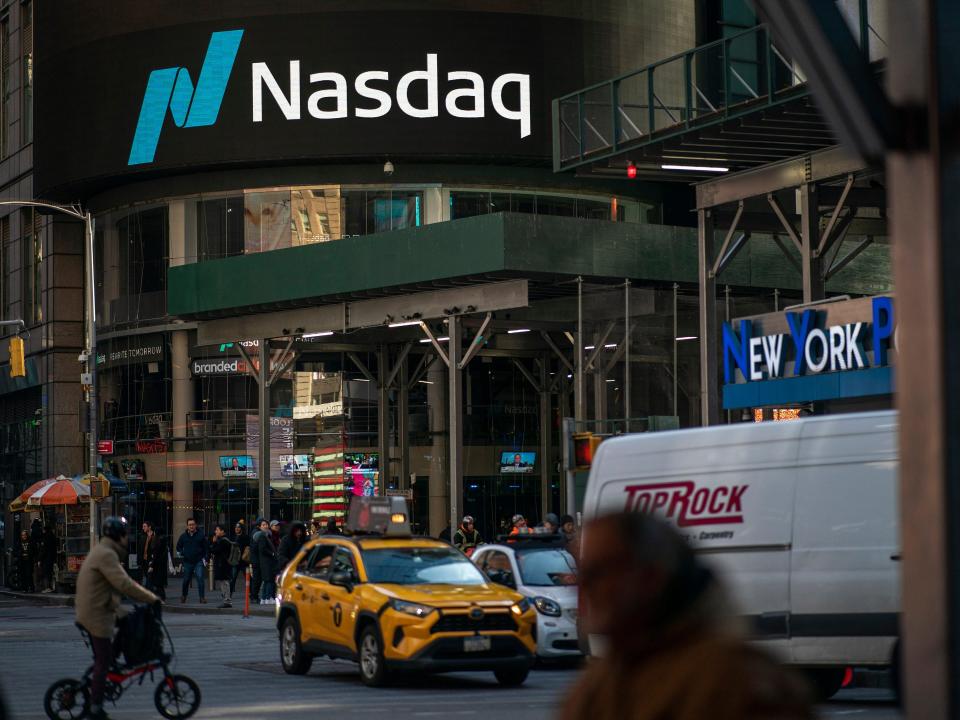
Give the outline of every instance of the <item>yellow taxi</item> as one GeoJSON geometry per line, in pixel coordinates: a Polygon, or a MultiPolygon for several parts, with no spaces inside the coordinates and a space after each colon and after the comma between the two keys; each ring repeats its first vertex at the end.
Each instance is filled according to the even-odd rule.
{"type": "Polygon", "coordinates": [[[352,503],[345,536],[325,535],[307,544],[283,572],[278,591],[277,619],[282,666],[288,674],[305,674],[315,657],[345,658],[358,662],[362,681],[371,686],[383,685],[391,675],[407,671],[438,672],[491,670],[502,685],[522,685],[536,656],[536,609],[520,594],[491,582],[461,551],[439,540],[411,537],[405,500],[397,497],[357,498],[352,503]]]}

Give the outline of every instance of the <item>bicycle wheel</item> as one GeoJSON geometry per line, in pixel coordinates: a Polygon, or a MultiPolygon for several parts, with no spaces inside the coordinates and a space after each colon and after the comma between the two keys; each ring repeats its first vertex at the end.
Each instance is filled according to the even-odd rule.
{"type": "Polygon", "coordinates": [[[154,699],[156,708],[161,715],[169,720],[184,720],[192,716],[200,706],[201,696],[199,687],[190,677],[178,674],[165,677],[156,687],[154,699]]]}
{"type": "Polygon", "coordinates": [[[46,692],[44,699],[44,708],[47,715],[51,720],[78,720],[86,716],[89,710],[89,689],[87,685],[75,679],[62,679],[53,683],[46,692]]]}

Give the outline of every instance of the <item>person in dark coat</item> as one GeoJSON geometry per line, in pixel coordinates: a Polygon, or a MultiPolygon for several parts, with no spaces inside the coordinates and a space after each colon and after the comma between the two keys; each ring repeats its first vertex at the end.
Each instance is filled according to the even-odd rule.
{"type": "Polygon", "coordinates": [[[250,548],[251,541],[245,530],[243,522],[238,522],[234,529],[234,533],[233,542],[239,547],[240,553],[240,560],[238,564],[232,567],[230,582],[230,586],[231,594],[236,591],[236,585],[238,577],[243,578],[250,564],[250,559],[251,555],[250,548]]]}
{"type": "Polygon", "coordinates": [[[147,520],[143,525],[145,537],[142,555],[142,559],[144,571],[143,576],[143,585],[164,600],[168,577],[168,551],[166,538],[157,533],[154,524],[147,520]]]}
{"type": "Polygon", "coordinates": [[[294,558],[306,542],[306,528],[304,523],[297,521],[291,524],[287,533],[280,542],[278,553],[278,573],[282,573],[286,567],[294,558]]]}
{"type": "Polygon", "coordinates": [[[16,589],[25,592],[35,592],[33,568],[35,564],[35,547],[31,540],[29,531],[23,529],[19,540],[14,547],[13,557],[17,582],[16,589]]]}
{"type": "Polygon", "coordinates": [[[261,524],[261,530],[256,541],[256,552],[261,579],[260,598],[260,604],[267,605],[274,602],[276,586],[276,578],[278,567],[277,546],[270,526],[278,525],[276,519],[269,524],[265,519],[261,524]]]}
{"type": "Polygon", "coordinates": [[[42,521],[37,517],[31,523],[30,536],[29,540],[32,548],[32,558],[31,573],[32,577],[31,584],[34,592],[41,592],[43,585],[43,574],[42,567],[44,533],[42,521]]]}
{"type": "Polygon", "coordinates": [[[43,587],[42,592],[53,592],[55,588],[54,577],[54,568],[56,564],[59,549],[58,544],[58,539],[52,525],[48,525],[45,529],[43,534],[42,565],[43,587]]]}
{"type": "Polygon", "coordinates": [[[324,534],[331,535],[342,535],[343,533],[336,521],[336,519],[332,517],[328,519],[324,534]]]}
{"type": "Polygon", "coordinates": [[[250,591],[250,597],[255,600],[259,600],[262,581],[262,576],[260,570],[258,551],[258,543],[265,521],[268,528],[270,524],[262,518],[258,518],[254,526],[250,541],[251,584],[250,591]]]}
{"type": "Polygon", "coordinates": [[[221,594],[221,609],[232,607],[232,592],[230,588],[230,584],[233,567],[229,564],[229,560],[232,548],[232,543],[226,536],[226,530],[222,524],[216,524],[210,550],[210,555],[213,561],[213,575],[215,589],[219,590],[221,594]]]}

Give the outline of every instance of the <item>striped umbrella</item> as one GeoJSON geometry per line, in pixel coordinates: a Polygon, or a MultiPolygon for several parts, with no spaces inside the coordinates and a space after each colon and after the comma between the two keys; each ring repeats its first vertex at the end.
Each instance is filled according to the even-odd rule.
{"type": "Polygon", "coordinates": [[[49,478],[35,482],[25,490],[14,500],[10,504],[9,508],[10,512],[19,512],[24,509],[30,496],[43,487],[55,482],[57,478],[49,478]]]}
{"type": "Polygon", "coordinates": [[[72,505],[78,504],[82,501],[88,501],[90,497],[90,490],[88,486],[60,475],[55,482],[45,485],[31,495],[27,502],[27,506],[72,505]]]}

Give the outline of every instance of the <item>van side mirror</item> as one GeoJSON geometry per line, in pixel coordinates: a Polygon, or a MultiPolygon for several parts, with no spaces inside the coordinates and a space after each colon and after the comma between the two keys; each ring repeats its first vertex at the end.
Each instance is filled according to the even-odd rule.
{"type": "Polygon", "coordinates": [[[344,588],[348,593],[353,591],[354,584],[354,580],[352,573],[344,571],[338,571],[333,573],[332,573],[329,580],[330,584],[344,588]]]}

